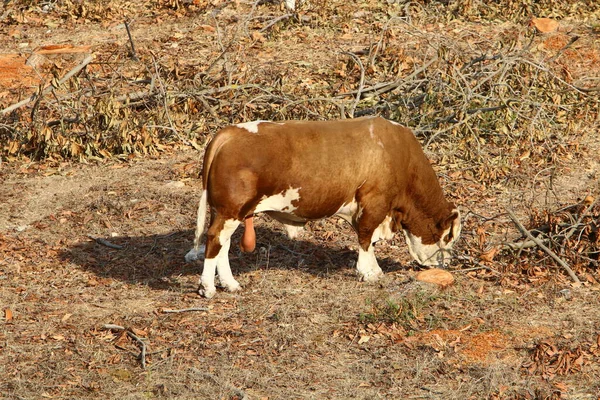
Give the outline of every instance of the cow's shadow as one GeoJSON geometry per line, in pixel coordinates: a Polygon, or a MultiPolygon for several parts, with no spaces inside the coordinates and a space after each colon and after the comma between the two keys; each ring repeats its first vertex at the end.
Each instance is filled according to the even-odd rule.
{"type": "MultiPolygon", "coordinates": [[[[191,247],[194,233],[191,229],[160,235],[111,237],[81,242],[62,252],[61,257],[63,261],[72,263],[103,278],[111,278],[134,284],[143,284],[158,290],[174,289],[182,286],[179,276],[200,275],[203,265],[203,260],[189,263],[184,260],[184,256],[191,247]],[[117,249],[110,246],[122,247],[117,249]]],[[[304,233],[301,239],[289,239],[283,231],[260,226],[256,227],[257,245],[255,251],[250,253],[241,253],[238,244],[244,229],[240,229],[233,235],[231,249],[229,255],[232,271],[236,277],[257,269],[296,269],[312,274],[325,277],[332,273],[346,273],[350,278],[354,275],[358,244],[355,237],[341,236],[320,243],[316,240],[304,239],[311,236],[310,232],[304,233]]],[[[402,267],[396,260],[383,256],[378,256],[379,264],[384,272],[396,271],[402,267]]]]}

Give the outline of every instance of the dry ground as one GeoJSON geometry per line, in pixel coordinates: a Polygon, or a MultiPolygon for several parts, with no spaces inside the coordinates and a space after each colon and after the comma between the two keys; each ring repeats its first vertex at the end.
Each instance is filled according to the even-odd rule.
{"type": "MultiPolygon", "coordinates": [[[[377,285],[359,283],[352,267],[357,254],[354,233],[339,220],[315,222],[295,241],[288,240],[279,225],[261,216],[257,222],[258,250],[248,255],[232,249],[232,267],[244,290],[235,294],[220,292],[210,302],[195,294],[201,264],[186,264],[182,258],[191,245],[200,186],[197,177],[202,150],[181,145],[163,150],[159,155],[130,157],[127,161],[110,159],[82,163],[52,160],[41,162],[15,157],[0,164],[0,308],[0,399],[76,398],[287,399],[407,398],[438,399],[600,399],[600,278],[597,259],[575,265],[584,284],[576,287],[543,251],[503,252],[486,260],[485,251],[501,243],[517,241],[521,237],[504,212],[509,205],[530,228],[539,214],[562,215],[556,211],[579,203],[587,195],[599,197],[600,144],[593,124],[565,140],[573,151],[546,164],[526,165],[516,174],[491,182],[460,169],[444,151],[466,151],[435,146],[429,153],[447,193],[462,208],[466,223],[457,258],[449,267],[457,282],[444,290],[413,280],[420,267],[411,262],[401,237],[376,246],[385,277],[377,285]],[[131,337],[103,328],[106,323],[123,326],[146,343],[146,369],[142,368],[138,343],[131,337]],[[123,248],[115,249],[92,240],[99,237],[123,248]],[[165,313],[195,307],[205,310],[165,313]]],[[[248,66],[248,74],[280,74],[292,84],[318,85],[318,76],[328,77],[340,56],[336,45],[353,52],[378,39],[368,28],[390,17],[379,5],[367,9],[367,14],[346,18],[339,7],[309,8],[313,23],[292,23],[271,40],[248,34],[254,44],[235,50],[248,66]],[[324,14],[338,22],[339,31],[315,23],[324,14]]],[[[135,33],[138,46],[187,67],[203,63],[219,46],[214,35],[220,26],[240,22],[252,3],[228,3],[217,20],[210,13],[154,15],[151,8],[138,10],[135,33]]],[[[2,52],[23,51],[23,43],[63,43],[75,37],[75,44],[128,45],[116,21],[100,21],[88,15],[83,23],[64,18],[65,26],[32,20],[1,27],[6,36],[0,43],[2,52]]],[[[479,21],[460,21],[422,29],[450,28],[448,35],[481,29],[479,21]]],[[[585,30],[580,40],[597,50],[597,32],[585,30]]],[[[265,2],[259,13],[282,14],[278,7],[265,2]]],[[[584,64],[590,77],[599,76],[600,66],[584,64]]],[[[199,144],[213,131],[208,129],[197,133],[199,144]]],[[[596,227],[600,212],[598,206],[590,211],[596,227]]],[[[570,21],[581,29],[583,21],[570,21]]]]}

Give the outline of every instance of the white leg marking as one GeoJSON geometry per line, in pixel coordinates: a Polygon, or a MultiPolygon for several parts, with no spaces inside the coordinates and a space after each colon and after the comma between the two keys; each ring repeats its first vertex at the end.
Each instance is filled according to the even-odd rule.
{"type": "Polygon", "coordinates": [[[230,237],[241,222],[234,219],[225,220],[224,226],[219,234],[219,242],[222,246],[218,254],[215,258],[205,259],[203,271],[200,280],[200,284],[204,290],[200,290],[200,294],[205,296],[206,298],[210,298],[214,296],[216,292],[215,283],[215,274],[218,269],[222,283],[229,289],[236,286],[239,287],[239,283],[233,278],[229,264],[228,255],[230,244],[230,237]]]}
{"type": "Polygon", "coordinates": [[[231,240],[231,236],[240,224],[240,221],[234,219],[225,220],[224,226],[219,235],[219,242],[222,246],[217,257],[217,270],[222,285],[226,287],[230,292],[239,289],[240,285],[234,278],[230,266],[228,256],[231,240]]]}
{"type": "Polygon", "coordinates": [[[365,251],[361,248],[359,248],[359,252],[357,266],[356,266],[362,280],[369,282],[375,282],[383,273],[377,262],[374,252],[374,247],[370,244],[368,251],[365,251]]]}
{"type": "Polygon", "coordinates": [[[204,264],[203,271],[200,280],[200,284],[203,288],[198,292],[205,297],[210,299],[216,294],[216,290],[214,281],[217,263],[217,257],[215,258],[205,259],[204,264]]]}
{"type": "Polygon", "coordinates": [[[290,239],[294,239],[298,237],[298,235],[302,232],[304,228],[301,226],[290,225],[286,224],[285,226],[287,233],[287,234],[290,239]]]}
{"type": "Polygon", "coordinates": [[[232,292],[237,291],[241,287],[239,283],[234,278],[231,270],[228,256],[231,240],[229,240],[223,246],[217,257],[217,271],[221,283],[228,291],[232,292]]]}
{"type": "Polygon", "coordinates": [[[267,211],[271,211],[286,212],[290,213],[297,208],[291,203],[300,199],[299,192],[300,188],[290,188],[279,194],[277,194],[270,196],[264,196],[260,201],[254,211],[256,213],[267,211]]]}

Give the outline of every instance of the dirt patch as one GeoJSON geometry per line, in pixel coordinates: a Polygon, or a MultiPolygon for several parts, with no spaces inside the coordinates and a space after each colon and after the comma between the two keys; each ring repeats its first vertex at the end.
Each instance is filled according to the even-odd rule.
{"type": "Polygon", "coordinates": [[[3,93],[2,97],[5,97],[9,94],[4,92],[10,89],[30,89],[42,82],[36,74],[33,68],[27,65],[27,57],[15,54],[10,54],[8,55],[0,55],[0,68],[2,71],[0,78],[0,89],[3,89],[3,93]]]}

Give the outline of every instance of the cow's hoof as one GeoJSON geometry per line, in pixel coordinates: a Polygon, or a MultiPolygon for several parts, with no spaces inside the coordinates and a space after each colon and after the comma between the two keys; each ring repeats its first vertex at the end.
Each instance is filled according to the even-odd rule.
{"type": "Polygon", "coordinates": [[[216,288],[212,287],[213,288],[208,288],[200,287],[198,290],[198,294],[203,297],[210,299],[214,297],[216,293],[216,288]]]}
{"type": "Polygon", "coordinates": [[[224,288],[228,291],[233,293],[241,290],[241,285],[235,279],[234,281],[228,284],[224,284],[224,288]]]}
{"type": "Polygon", "coordinates": [[[362,281],[367,282],[374,283],[372,282],[377,282],[382,275],[383,275],[383,271],[381,270],[377,270],[379,271],[373,271],[368,273],[362,274],[361,279],[362,281]]]}

